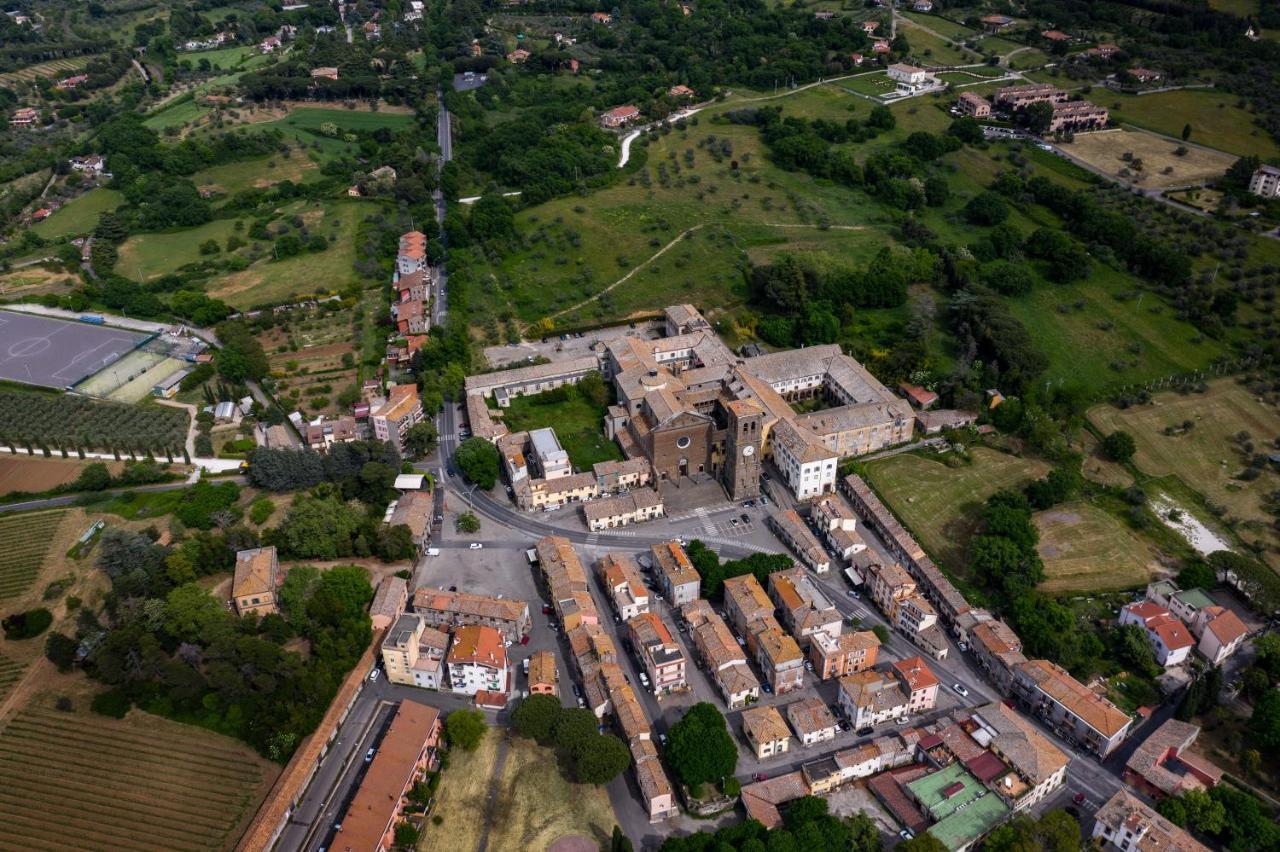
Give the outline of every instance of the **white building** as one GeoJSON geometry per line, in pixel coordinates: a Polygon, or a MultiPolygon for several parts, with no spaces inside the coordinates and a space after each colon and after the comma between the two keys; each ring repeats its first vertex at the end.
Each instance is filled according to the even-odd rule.
{"type": "Polygon", "coordinates": [[[563,449],[553,429],[549,428],[542,428],[529,431],[530,443],[544,479],[552,479],[570,476],[573,471],[567,452],[563,449]]]}
{"type": "Polygon", "coordinates": [[[1152,647],[1157,662],[1165,668],[1181,664],[1187,660],[1195,643],[1187,627],[1166,609],[1150,601],[1145,600],[1124,606],[1120,612],[1119,625],[1136,625],[1144,630],[1152,647]]]}
{"type": "Polygon", "coordinates": [[[1249,183],[1249,192],[1267,198],[1273,198],[1280,197],[1280,168],[1268,165],[1263,165],[1254,172],[1249,183]]]}
{"type": "Polygon", "coordinates": [[[827,449],[819,437],[806,428],[784,419],[774,427],[771,434],[772,451],[775,464],[786,479],[788,485],[799,500],[806,500],[834,491],[838,455],[827,449]]]}
{"type": "Polygon", "coordinates": [[[895,82],[898,95],[911,95],[938,86],[938,81],[922,68],[901,63],[895,63],[887,69],[888,77],[895,82]]]}
{"type": "Polygon", "coordinates": [[[454,693],[473,695],[481,691],[504,693],[508,691],[508,663],[502,635],[496,628],[479,625],[468,625],[455,630],[452,643],[447,659],[450,687],[454,693]]]}

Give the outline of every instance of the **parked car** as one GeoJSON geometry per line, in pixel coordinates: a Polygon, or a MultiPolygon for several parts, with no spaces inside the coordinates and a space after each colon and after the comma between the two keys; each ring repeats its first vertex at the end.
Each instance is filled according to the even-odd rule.
{"type": "Polygon", "coordinates": [[[905,828],[899,831],[899,836],[904,840],[910,840],[914,838],[914,834],[908,829],[905,828]]]}
{"type": "Polygon", "coordinates": [[[768,683],[766,682],[761,684],[761,688],[764,693],[769,694],[773,694],[773,687],[768,683]]]}
{"type": "Polygon", "coordinates": [[[575,684],[573,687],[574,696],[580,699],[584,696],[583,695],[581,688],[575,684]]]}
{"type": "Polygon", "coordinates": [[[666,733],[659,733],[658,736],[659,742],[664,748],[667,744],[668,740],[666,733]]]}
{"type": "Polygon", "coordinates": [[[953,685],[953,690],[957,693],[962,696],[968,696],[969,692],[963,684],[957,683],[953,685]]]}
{"type": "Polygon", "coordinates": [[[469,549],[474,550],[478,550],[483,548],[483,544],[479,542],[473,542],[469,544],[469,549]]]}
{"type": "Polygon", "coordinates": [[[1073,797],[1073,802],[1077,805],[1083,804],[1086,798],[1085,794],[1082,792],[1077,792],[1073,797]]]}
{"type": "Polygon", "coordinates": [[[370,763],[375,755],[376,749],[371,747],[366,753],[365,758],[365,763],[370,763]]]}
{"type": "Polygon", "coordinates": [[[905,716],[901,716],[895,719],[895,724],[902,726],[909,725],[909,719],[905,716]]]}
{"type": "Polygon", "coordinates": [[[374,668],[371,672],[368,679],[372,682],[377,681],[380,675],[380,669],[374,668]]]}
{"type": "Polygon", "coordinates": [[[874,729],[870,726],[865,726],[867,727],[860,728],[855,732],[859,736],[868,736],[872,734],[874,729]]]}
{"type": "Polygon", "coordinates": [[[641,683],[646,689],[649,688],[650,684],[649,678],[645,672],[639,672],[638,676],[641,683]]]}
{"type": "Polygon", "coordinates": [[[766,773],[760,772],[753,775],[753,780],[757,782],[761,782],[767,780],[768,777],[766,773]]]}
{"type": "Polygon", "coordinates": [[[740,516],[741,521],[744,523],[750,523],[750,516],[743,512],[740,516]]]}
{"type": "Polygon", "coordinates": [[[520,644],[523,645],[528,645],[530,638],[529,634],[526,634],[521,637],[520,644]]]}

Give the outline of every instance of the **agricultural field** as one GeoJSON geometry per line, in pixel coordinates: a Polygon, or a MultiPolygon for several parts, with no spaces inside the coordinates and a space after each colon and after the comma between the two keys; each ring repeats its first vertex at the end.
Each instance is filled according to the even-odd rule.
{"type": "Polygon", "coordinates": [[[514,398],[503,413],[503,421],[512,432],[548,427],[553,428],[561,445],[568,454],[575,469],[580,472],[587,471],[597,462],[623,459],[621,449],[603,434],[603,420],[605,409],[577,396],[560,402],[547,399],[548,393],[514,398]]]}
{"type": "Polygon", "coordinates": [[[177,231],[145,233],[129,237],[119,248],[118,271],[138,281],[146,281],[174,272],[187,265],[211,258],[200,254],[200,245],[211,238],[224,246],[234,231],[235,220],[230,219],[216,219],[202,225],[177,231]]]}
{"type": "Polygon", "coordinates": [[[1190,141],[1240,156],[1255,155],[1265,159],[1280,157],[1280,145],[1265,131],[1255,126],[1253,114],[1237,105],[1236,97],[1227,93],[1210,89],[1190,89],[1139,96],[1122,94],[1096,88],[1086,98],[1108,108],[1113,120],[1179,138],[1185,124],[1193,126],[1190,141]]]}
{"type": "Polygon", "coordinates": [[[0,496],[19,491],[30,492],[41,492],[75,480],[86,463],[76,460],[64,460],[56,458],[17,456],[5,453],[0,455],[0,496]]]}
{"type": "Polygon", "coordinates": [[[1206,368],[1226,351],[1221,342],[1202,337],[1192,324],[1179,320],[1167,308],[1150,300],[1139,309],[1132,300],[1119,300],[1116,295],[1134,289],[1137,281],[1127,274],[1098,264],[1089,278],[1066,286],[1041,281],[1029,295],[1005,300],[1013,315],[1026,325],[1039,349],[1049,357],[1049,367],[1044,376],[1045,381],[1079,384],[1098,391],[1206,368]]]}
{"type": "Polygon", "coordinates": [[[1186,154],[1180,156],[1174,152],[1180,148],[1180,144],[1147,132],[1116,129],[1077,134],[1071,142],[1059,144],[1063,150],[1118,180],[1145,188],[1173,187],[1202,182],[1218,178],[1235,162],[1236,157],[1206,148],[1186,146],[1186,154]]]}
{"type": "Polygon", "coordinates": [[[87,55],[71,58],[62,59],[31,65],[15,71],[0,74],[0,86],[8,87],[16,83],[32,81],[42,77],[49,78],[55,80],[71,76],[83,70],[91,59],[100,58],[100,55],[87,55]]]}
{"type": "MultiPolygon", "coordinates": [[[[1266,465],[1252,482],[1235,478],[1246,467],[1252,452],[1267,453],[1280,433],[1280,412],[1233,381],[1224,379],[1211,384],[1208,393],[1183,396],[1173,393],[1157,394],[1151,404],[1121,410],[1109,405],[1098,405],[1088,411],[1089,420],[1103,435],[1120,429],[1133,435],[1138,448],[1133,462],[1144,474],[1154,477],[1176,477],[1213,504],[1225,510],[1223,521],[1236,526],[1236,532],[1249,541],[1259,540],[1273,548],[1280,546],[1280,537],[1272,526],[1272,517],[1265,509],[1266,497],[1280,486],[1280,475],[1266,465]],[[1250,437],[1242,444],[1236,438],[1243,432],[1250,437]]],[[[1268,553],[1268,562],[1275,560],[1275,554],[1268,553]]]]}
{"type": "Polygon", "coordinates": [[[353,341],[359,340],[352,327],[352,310],[344,310],[329,314],[313,312],[294,318],[298,311],[291,312],[289,327],[277,326],[257,336],[268,356],[277,394],[284,405],[293,407],[308,413],[340,413],[336,398],[342,390],[356,383],[358,358],[353,341]]]}
{"type": "Polygon", "coordinates": [[[1038,588],[1053,593],[1112,591],[1145,585],[1160,569],[1154,548],[1135,534],[1114,516],[1087,502],[1077,501],[1062,504],[1036,514],[1034,520],[1040,534],[1039,553],[1044,563],[1046,579],[1038,588]]]}
{"type": "Polygon", "coordinates": [[[852,92],[879,97],[895,91],[896,85],[884,72],[875,72],[868,74],[861,74],[841,81],[838,85],[842,88],[852,92]]]}
{"type": "Polygon", "coordinates": [[[26,592],[38,575],[53,536],[65,514],[64,510],[14,514],[0,517],[0,540],[6,544],[0,554],[0,599],[16,597],[26,592]]]}
{"type": "Polygon", "coordinates": [[[248,70],[268,63],[272,58],[260,53],[255,45],[243,45],[233,47],[194,52],[183,51],[179,55],[179,60],[189,60],[193,66],[202,67],[202,62],[208,62],[211,67],[218,70],[248,70]]]}
{"type": "Polygon", "coordinates": [[[321,177],[317,164],[301,151],[293,149],[289,157],[274,155],[243,160],[202,170],[192,175],[191,179],[199,188],[230,195],[252,188],[267,188],[286,179],[300,184],[321,177]]]}
{"type": "Polygon", "coordinates": [[[148,115],[143,124],[152,130],[163,131],[172,127],[183,127],[194,122],[211,111],[210,107],[202,104],[191,98],[178,98],[148,115]]]}
{"type": "Polygon", "coordinates": [[[1044,461],[1020,458],[980,447],[971,452],[972,462],[967,464],[956,458],[939,460],[912,454],[904,454],[870,462],[866,467],[868,480],[886,503],[926,550],[948,570],[958,574],[962,573],[969,540],[974,534],[982,504],[994,493],[1005,488],[1018,488],[1046,474],[1051,467],[1044,461]]]}
{"type": "Polygon", "coordinates": [[[62,271],[60,265],[57,269],[42,265],[30,265],[0,275],[0,297],[9,298],[47,293],[62,293],[81,283],[78,277],[62,271]]]}
{"type": "Polygon", "coordinates": [[[233,846],[257,803],[279,770],[245,747],[225,737],[135,711],[123,721],[81,712],[56,711],[48,700],[37,700],[7,724],[0,736],[0,770],[6,777],[23,779],[21,785],[9,784],[0,789],[0,847],[106,851],[143,849],[192,850],[228,849],[233,846]]]}
{"type": "Polygon", "coordinates": [[[923,29],[909,19],[900,19],[898,32],[906,37],[911,47],[911,56],[921,62],[931,65],[960,65],[981,62],[982,56],[963,48],[951,47],[951,41],[923,29]]]}
{"type": "Polygon", "coordinates": [[[101,213],[113,210],[125,202],[122,193],[103,187],[97,187],[61,207],[45,220],[32,226],[31,230],[42,238],[53,239],[64,236],[88,234],[95,228],[101,213]]]}
{"type": "Polygon", "coordinates": [[[95,401],[79,397],[7,391],[0,391],[0,443],[43,444],[52,449],[62,446],[73,448],[78,444],[90,449],[159,449],[182,446],[187,433],[189,416],[185,410],[157,406],[135,405],[95,401]]]}
{"type": "Polygon", "coordinates": [[[21,680],[27,667],[25,664],[4,655],[0,655],[0,703],[4,700],[21,680]]]}

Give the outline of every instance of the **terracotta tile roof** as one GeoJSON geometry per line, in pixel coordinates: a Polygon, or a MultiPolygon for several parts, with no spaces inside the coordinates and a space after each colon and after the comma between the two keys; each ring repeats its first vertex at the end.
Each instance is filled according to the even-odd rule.
{"type": "Polygon", "coordinates": [[[1205,785],[1193,775],[1178,771],[1169,765],[1171,760],[1175,766],[1179,761],[1187,763],[1216,780],[1221,778],[1222,770],[1206,760],[1199,758],[1187,751],[1196,739],[1200,730],[1198,726],[1170,718],[1142,742],[1125,764],[1126,770],[1135,773],[1167,795],[1174,796],[1187,789],[1202,789],[1205,785]]]}
{"type": "Polygon", "coordinates": [[[700,577],[688,557],[683,547],[676,541],[670,541],[659,544],[652,545],[650,549],[658,567],[667,578],[669,583],[674,587],[693,582],[700,582],[700,577]]]}
{"type": "Polygon", "coordinates": [[[776,828],[782,825],[781,811],[778,806],[808,795],[809,788],[799,770],[742,787],[741,794],[743,804],[749,818],[759,821],[767,828],[776,828]]]}
{"type": "Polygon", "coordinates": [[[1109,739],[1131,722],[1130,717],[1109,701],[1097,695],[1071,676],[1059,666],[1047,660],[1030,660],[1019,665],[1018,670],[1032,679],[1041,691],[1093,729],[1109,739]]]}
{"type": "Polygon", "coordinates": [[[893,669],[912,692],[937,686],[939,681],[921,657],[919,655],[893,662],[893,669]]]}
{"type": "Polygon", "coordinates": [[[836,719],[824,702],[816,697],[809,697],[791,703],[785,706],[787,717],[796,733],[801,737],[822,732],[836,727],[836,719]]]}
{"type": "Polygon", "coordinates": [[[414,594],[413,607],[416,612],[431,612],[454,613],[467,616],[474,616],[502,621],[519,622],[527,616],[528,608],[526,602],[509,599],[500,599],[464,592],[452,592],[421,586],[414,594]]]}
{"type": "Polygon", "coordinates": [[[1223,607],[1215,606],[1203,610],[1212,617],[1206,623],[1206,629],[1212,632],[1221,645],[1227,645],[1248,633],[1248,628],[1242,620],[1232,611],[1223,607]]]}
{"type": "Polygon", "coordinates": [[[378,848],[398,808],[401,797],[417,770],[417,761],[424,748],[434,744],[440,713],[438,709],[410,700],[402,700],[394,718],[363,778],[354,796],[333,842],[333,849],[365,850],[378,848]]]}
{"type": "Polygon", "coordinates": [[[1139,837],[1129,848],[1138,852],[1209,852],[1208,848],[1197,841],[1183,829],[1170,822],[1125,789],[1120,789],[1095,814],[1096,820],[1114,831],[1126,829],[1139,837]]]}
{"type": "Polygon", "coordinates": [[[481,625],[470,625],[456,628],[453,635],[453,643],[447,658],[449,664],[469,664],[501,669],[506,666],[506,652],[501,633],[494,628],[481,625]]]}
{"type": "Polygon", "coordinates": [[[551,651],[544,650],[535,652],[529,657],[529,666],[528,681],[531,686],[554,686],[557,682],[556,662],[554,655],[551,651]]]}
{"type": "Polygon", "coordinates": [[[1069,763],[1070,757],[1040,732],[1038,728],[1016,711],[1000,701],[974,709],[974,715],[995,733],[991,744],[1014,768],[1034,785],[1038,785],[1069,763]]]}
{"type": "Polygon", "coordinates": [[[741,719],[743,727],[752,741],[758,744],[766,744],[790,738],[790,730],[783,718],[776,708],[771,706],[761,706],[743,711],[741,719]]]}
{"type": "Polygon", "coordinates": [[[276,548],[272,546],[239,551],[237,554],[232,589],[233,597],[274,592],[277,567],[276,548]]]}
{"type": "Polygon", "coordinates": [[[370,616],[376,616],[380,615],[393,620],[400,614],[407,599],[407,584],[404,579],[394,576],[387,576],[379,583],[370,607],[370,616]]]}

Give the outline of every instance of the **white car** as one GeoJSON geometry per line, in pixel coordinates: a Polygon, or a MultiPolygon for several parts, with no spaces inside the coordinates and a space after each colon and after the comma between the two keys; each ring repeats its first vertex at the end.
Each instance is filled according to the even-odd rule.
{"type": "Polygon", "coordinates": [[[895,724],[902,726],[909,725],[909,719],[905,716],[901,716],[895,719],[895,724]]]}
{"type": "Polygon", "coordinates": [[[968,696],[969,692],[963,684],[957,683],[953,685],[953,690],[958,694],[962,696],[968,696]]]}
{"type": "Polygon", "coordinates": [[[645,672],[640,672],[638,676],[639,676],[640,681],[645,688],[649,688],[650,684],[649,680],[645,672]]]}
{"type": "Polygon", "coordinates": [[[371,672],[368,679],[372,682],[377,681],[380,675],[380,670],[375,668],[371,672]]]}
{"type": "Polygon", "coordinates": [[[469,549],[474,550],[478,550],[483,548],[483,544],[479,542],[473,542],[469,544],[469,549]]]}

